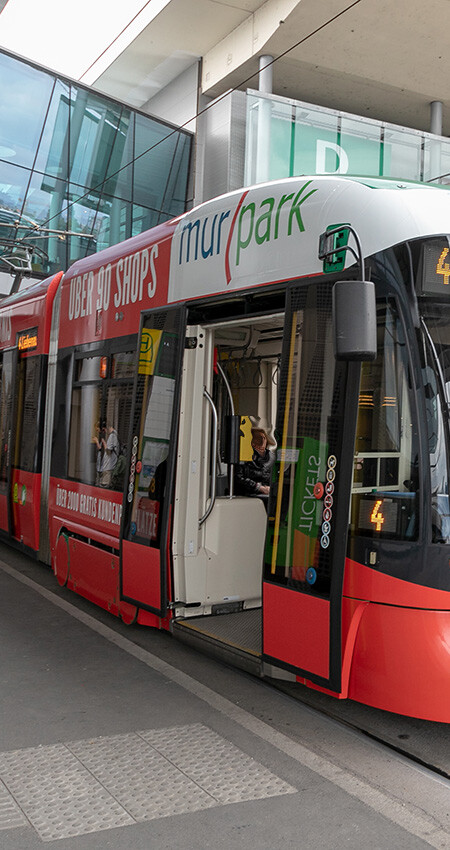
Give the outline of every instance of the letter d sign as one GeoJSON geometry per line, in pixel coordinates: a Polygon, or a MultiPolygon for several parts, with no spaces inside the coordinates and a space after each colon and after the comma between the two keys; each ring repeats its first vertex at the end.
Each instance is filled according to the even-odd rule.
{"type": "Polygon", "coordinates": [[[317,140],[316,147],[316,174],[344,174],[348,172],[349,164],[347,155],[341,146],[331,142],[327,142],[323,140],[317,140]],[[327,170],[325,166],[326,162],[326,153],[327,149],[332,150],[337,156],[338,165],[337,169],[327,170]]]}

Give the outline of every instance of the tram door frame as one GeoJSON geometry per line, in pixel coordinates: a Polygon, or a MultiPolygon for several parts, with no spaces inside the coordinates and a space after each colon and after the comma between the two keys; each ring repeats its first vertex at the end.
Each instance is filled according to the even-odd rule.
{"type": "MultiPolygon", "coordinates": [[[[338,428],[337,444],[321,466],[320,487],[316,490],[317,510],[321,511],[326,493],[325,487],[330,469],[333,486],[332,521],[333,529],[328,550],[330,578],[329,591],[322,594],[304,581],[302,585],[288,579],[279,583],[270,579],[270,565],[266,562],[263,579],[263,647],[262,658],[265,671],[269,673],[273,667],[281,668],[333,692],[339,693],[341,689],[342,657],[342,592],[347,543],[349,511],[353,470],[353,460],[360,382],[361,362],[348,362],[339,363],[340,374],[345,373],[345,387],[341,404],[343,415],[338,428]]],[[[283,352],[284,368],[288,383],[293,354],[291,342],[295,336],[293,298],[306,287],[296,284],[290,289],[292,298],[287,297],[286,310],[286,341],[283,352]]],[[[283,436],[284,408],[279,399],[277,419],[277,435],[283,436]]],[[[277,491],[275,486],[269,507],[268,537],[270,541],[270,514],[276,513],[277,491]]],[[[283,446],[280,446],[280,481],[283,468],[283,446]]],[[[318,526],[316,547],[319,547],[323,530],[318,526]]],[[[277,531],[276,523],[271,531],[277,531]]]]}
{"type": "MultiPolygon", "coordinates": [[[[173,365],[173,404],[169,414],[162,412],[169,427],[167,435],[168,448],[163,484],[163,496],[159,503],[160,512],[157,517],[157,539],[152,539],[152,532],[149,526],[139,540],[139,528],[136,529],[136,504],[140,487],[148,471],[142,455],[142,447],[144,443],[147,411],[146,402],[151,395],[153,388],[146,388],[142,399],[138,399],[138,388],[147,375],[154,379],[153,363],[146,372],[146,365],[137,365],[131,416],[129,479],[126,483],[124,516],[121,534],[120,559],[120,583],[121,599],[163,618],[167,616],[171,570],[170,534],[173,511],[174,487],[180,394],[182,357],[184,352],[186,329],[186,306],[182,305],[162,306],[142,313],[139,333],[138,354],[140,361],[145,360],[146,353],[142,344],[145,321],[155,316],[172,317],[178,334],[178,343],[173,365]]],[[[155,346],[155,363],[160,349],[160,338],[156,335],[150,344],[155,346]]],[[[149,503],[157,501],[149,498],[149,503]]]]}

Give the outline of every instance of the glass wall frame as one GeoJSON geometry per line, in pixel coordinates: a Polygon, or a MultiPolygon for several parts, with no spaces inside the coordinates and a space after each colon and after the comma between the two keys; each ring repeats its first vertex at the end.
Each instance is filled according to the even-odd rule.
{"type": "Polygon", "coordinates": [[[339,174],[442,183],[450,182],[450,139],[433,134],[274,95],[248,90],[246,94],[247,106],[245,168],[244,185],[306,174],[339,174]]]}
{"type": "MultiPolygon", "coordinates": [[[[33,277],[44,277],[68,266],[77,259],[137,234],[147,228],[184,212],[189,204],[188,195],[192,134],[130,108],[99,93],[0,50],[0,74],[2,81],[0,92],[0,256],[10,254],[11,242],[19,240],[36,247],[32,260],[33,277]]],[[[0,262],[0,271],[6,271],[6,265],[0,262]]]]}

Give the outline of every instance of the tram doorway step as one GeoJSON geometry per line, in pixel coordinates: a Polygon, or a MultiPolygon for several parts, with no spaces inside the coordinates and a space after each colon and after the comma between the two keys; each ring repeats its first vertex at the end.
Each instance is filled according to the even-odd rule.
{"type": "Polygon", "coordinates": [[[262,676],[261,648],[262,636],[261,608],[255,608],[236,613],[195,617],[173,621],[173,634],[177,639],[210,656],[257,676],[262,676]]]}

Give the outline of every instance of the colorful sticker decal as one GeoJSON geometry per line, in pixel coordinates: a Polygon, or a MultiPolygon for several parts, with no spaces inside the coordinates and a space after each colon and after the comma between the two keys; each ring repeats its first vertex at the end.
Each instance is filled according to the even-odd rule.
{"type": "Polygon", "coordinates": [[[330,541],[332,510],[333,503],[334,483],[336,473],[337,459],[335,455],[330,455],[327,460],[327,467],[325,489],[324,508],[322,516],[322,536],[320,540],[320,544],[323,549],[328,548],[330,541]]]}
{"type": "Polygon", "coordinates": [[[139,374],[150,375],[154,374],[156,362],[162,334],[162,330],[143,328],[141,335],[141,341],[139,357],[139,365],[138,370],[139,374]]]}
{"type": "Polygon", "coordinates": [[[304,437],[303,443],[296,469],[292,507],[292,515],[296,518],[292,528],[292,537],[288,544],[292,546],[292,578],[304,582],[308,568],[317,565],[319,550],[319,537],[322,520],[321,515],[322,506],[317,497],[317,487],[319,483],[321,460],[326,452],[326,448],[323,443],[311,437],[304,437]]]}
{"type": "Polygon", "coordinates": [[[317,575],[316,571],[313,567],[309,567],[306,573],[306,580],[309,585],[313,585],[317,579],[317,575]]]}

